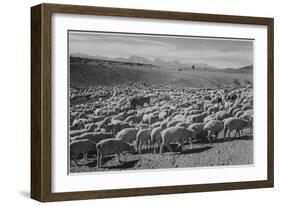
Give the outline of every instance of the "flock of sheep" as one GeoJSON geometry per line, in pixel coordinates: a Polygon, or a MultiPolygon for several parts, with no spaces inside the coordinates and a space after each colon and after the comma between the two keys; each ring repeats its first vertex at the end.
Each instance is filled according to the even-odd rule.
{"type": "Polygon", "coordinates": [[[207,88],[193,88],[152,85],[148,85],[145,83],[129,83],[112,87],[102,86],[90,88],[71,88],[70,93],[70,130],[69,134],[70,150],[70,160],[74,160],[75,166],[80,166],[77,160],[82,154],[85,161],[90,153],[97,161],[97,167],[103,167],[105,157],[112,155],[117,155],[118,163],[120,160],[120,155],[124,152],[141,154],[144,149],[152,149],[151,151],[155,153],[163,154],[165,148],[172,152],[173,150],[169,143],[177,143],[180,150],[187,143],[191,149],[193,144],[198,141],[209,144],[218,138],[218,134],[222,131],[224,139],[233,136],[239,136],[243,133],[248,132],[252,132],[253,116],[253,90],[251,85],[243,87],[231,87],[219,89],[207,88]]]}

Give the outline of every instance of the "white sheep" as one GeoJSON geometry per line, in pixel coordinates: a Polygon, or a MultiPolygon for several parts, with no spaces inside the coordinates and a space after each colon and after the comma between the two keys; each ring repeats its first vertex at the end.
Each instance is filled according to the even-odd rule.
{"type": "Polygon", "coordinates": [[[209,107],[207,110],[207,113],[210,115],[213,113],[217,112],[219,109],[219,107],[215,106],[211,106],[213,107],[209,107]]]}
{"type": "Polygon", "coordinates": [[[212,120],[208,122],[204,125],[203,130],[205,133],[206,134],[207,132],[207,136],[206,137],[209,142],[211,142],[211,135],[214,134],[216,135],[216,139],[218,138],[218,134],[222,129],[223,131],[224,125],[223,121],[212,120]]]}
{"type": "Polygon", "coordinates": [[[206,117],[205,117],[203,121],[204,124],[205,122],[205,124],[210,121],[213,120],[215,120],[215,115],[210,115],[206,117]]]}
{"type": "Polygon", "coordinates": [[[170,147],[169,143],[173,142],[177,142],[181,148],[182,149],[184,143],[185,143],[188,139],[192,147],[192,138],[194,134],[194,132],[188,129],[181,127],[171,127],[162,131],[161,134],[162,142],[160,148],[160,154],[164,153],[163,152],[163,149],[166,145],[170,152],[172,152],[172,148],[170,147]]]}
{"type": "Polygon", "coordinates": [[[160,126],[161,124],[161,122],[159,121],[154,123],[149,127],[154,128],[156,128],[160,126]]]}
{"type": "Polygon", "coordinates": [[[244,111],[238,111],[235,115],[236,118],[238,118],[243,115],[244,111]]]}
{"type": "Polygon", "coordinates": [[[162,141],[161,136],[161,132],[168,127],[167,126],[166,124],[161,124],[160,126],[152,129],[151,134],[151,143],[155,154],[156,150],[156,143],[158,148],[159,147],[162,141]]]}
{"type": "Polygon", "coordinates": [[[168,129],[170,127],[174,127],[175,126],[179,123],[184,122],[181,120],[173,120],[167,123],[167,125],[168,129]]]}
{"type": "Polygon", "coordinates": [[[146,129],[140,129],[137,134],[136,137],[136,145],[139,152],[140,154],[141,152],[142,146],[145,142],[147,145],[147,149],[149,149],[151,137],[151,133],[152,129],[150,128],[146,129]]]}
{"type": "Polygon", "coordinates": [[[232,116],[232,109],[228,110],[230,111],[218,111],[215,115],[215,119],[218,120],[223,120],[232,116]]]}
{"type": "Polygon", "coordinates": [[[80,135],[84,133],[93,132],[94,132],[94,131],[97,127],[98,126],[94,124],[96,123],[94,123],[90,124],[87,128],[80,130],[70,130],[69,135],[71,137],[79,136],[80,135]]]}
{"type": "Polygon", "coordinates": [[[191,124],[188,128],[189,130],[194,131],[194,137],[195,137],[203,132],[203,129],[205,124],[203,123],[195,123],[191,124]]]}
{"type": "Polygon", "coordinates": [[[97,152],[97,167],[103,167],[103,162],[104,158],[108,155],[116,154],[118,163],[120,163],[120,154],[121,154],[126,151],[131,152],[135,152],[135,145],[131,144],[128,143],[120,139],[112,138],[114,139],[108,139],[100,141],[96,146],[97,152]]]}
{"type": "Polygon", "coordinates": [[[180,122],[175,125],[178,127],[182,127],[187,128],[193,123],[189,121],[185,121],[187,122],[180,122]]]}
{"type": "Polygon", "coordinates": [[[150,128],[150,125],[148,124],[142,124],[144,123],[136,125],[136,129],[145,129],[150,128]]]}
{"type": "Polygon", "coordinates": [[[85,128],[83,121],[80,119],[75,119],[70,127],[70,130],[80,130],[85,128]]]}
{"type": "Polygon", "coordinates": [[[122,140],[127,142],[130,143],[134,143],[132,142],[136,141],[136,137],[138,130],[139,129],[131,128],[126,128],[122,130],[116,135],[116,139],[122,140]]]}
{"type": "Polygon", "coordinates": [[[77,136],[73,138],[72,137],[72,141],[81,140],[89,140],[93,142],[97,143],[102,140],[107,139],[114,138],[113,134],[111,133],[104,133],[100,132],[96,133],[94,132],[90,132],[88,133],[84,133],[79,136],[77,136]]]}

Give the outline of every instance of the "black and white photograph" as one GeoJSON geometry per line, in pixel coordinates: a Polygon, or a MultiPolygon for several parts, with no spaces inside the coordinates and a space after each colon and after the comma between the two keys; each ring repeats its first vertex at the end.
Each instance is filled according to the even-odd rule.
{"type": "Polygon", "coordinates": [[[254,39],[171,35],[68,30],[68,137],[68,168],[69,174],[114,171],[190,168],[201,168],[254,165],[253,104],[253,69],[254,39]]]}

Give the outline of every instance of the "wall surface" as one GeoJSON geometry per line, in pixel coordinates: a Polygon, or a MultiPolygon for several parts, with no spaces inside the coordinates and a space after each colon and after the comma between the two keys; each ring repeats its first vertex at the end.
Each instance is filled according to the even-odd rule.
{"type": "MultiPolygon", "coordinates": [[[[1,205],[9,204],[28,205],[39,205],[39,203],[29,198],[30,169],[30,7],[42,2],[35,0],[23,1],[9,0],[1,2],[1,8],[0,57],[1,62],[0,66],[1,102],[1,120],[1,162],[0,177],[1,205]]],[[[50,3],[62,3],[134,8],[178,11],[225,14],[255,16],[275,17],[275,136],[275,188],[265,189],[248,190],[172,195],[144,197],[124,198],[97,200],[48,203],[48,205],[93,205],[150,205],[154,204],[169,205],[205,205],[210,204],[234,206],[235,205],[277,205],[281,195],[281,176],[280,169],[281,151],[280,107],[281,101],[280,96],[281,76],[280,71],[281,49],[280,45],[281,31],[281,17],[279,1],[273,0],[262,1],[258,0],[185,0],[123,0],[118,1],[110,0],[106,1],[84,0],[77,1],[71,0],[62,0],[58,1],[44,1],[50,3]]]]}

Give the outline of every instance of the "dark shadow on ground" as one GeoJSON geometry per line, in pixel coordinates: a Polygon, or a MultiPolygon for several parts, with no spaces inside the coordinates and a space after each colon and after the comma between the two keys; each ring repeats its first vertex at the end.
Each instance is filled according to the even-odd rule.
{"type": "MultiPolygon", "coordinates": [[[[141,154],[146,154],[155,152],[154,151],[154,149],[153,148],[145,149],[147,148],[141,150],[141,154]]],[[[135,154],[139,154],[137,153],[139,152],[135,153],[135,154]]]]}
{"type": "Polygon", "coordinates": [[[206,146],[204,147],[197,148],[191,149],[187,149],[182,151],[181,154],[187,154],[200,153],[208,150],[214,147],[209,146],[206,146]]]}
{"type": "MultiPolygon", "coordinates": [[[[97,162],[96,158],[89,160],[89,162],[82,166],[87,166],[93,168],[91,167],[96,167],[97,166],[97,162]]],[[[104,158],[103,163],[104,164],[110,160],[116,157],[115,156],[114,154],[113,156],[109,156],[104,158]]]]}
{"type": "Polygon", "coordinates": [[[251,135],[243,135],[245,136],[237,137],[230,137],[222,138],[215,140],[212,141],[212,143],[217,143],[230,142],[236,140],[253,140],[253,136],[251,135]]]}
{"type": "Polygon", "coordinates": [[[110,169],[126,169],[133,168],[138,162],[138,160],[134,160],[130,161],[126,161],[122,162],[118,165],[110,166],[105,167],[105,168],[110,169]]]}

